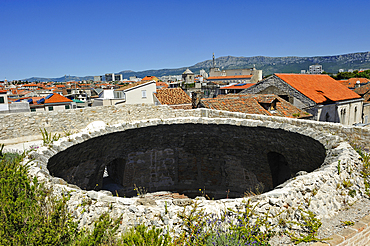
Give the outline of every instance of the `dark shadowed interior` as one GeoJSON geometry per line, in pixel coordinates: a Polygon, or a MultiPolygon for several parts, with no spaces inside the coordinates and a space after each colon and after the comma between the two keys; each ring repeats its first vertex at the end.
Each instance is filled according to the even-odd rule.
{"type": "Polygon", "coordinates": [[[278,129],[210,124],[174,124],[132,129],[121,132],[113,133],[91,139],[71,147],[53,156],[48,163],[48,168],[51,174],[87,190],[94,190],[107,189],[118,195],[128,197],[138,195],[134,187],[140,187],[145,192],[166,191],[177,192],[192,198],[203,195],[216,199],[242,197],[246,193],[264,192],[270,190],[294,176],[299,171],[311,172],[320,166],[324,161],[326,152],[324,146],[312,138],[278,129]]]}

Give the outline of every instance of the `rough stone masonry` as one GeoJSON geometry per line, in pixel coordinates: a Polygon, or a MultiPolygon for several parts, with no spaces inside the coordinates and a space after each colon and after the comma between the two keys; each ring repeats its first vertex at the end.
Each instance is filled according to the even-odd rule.
{"type": "Polygon", "coordinates": [[[167,192],[155,192],[142,197],[127,198],[114,196],[108,191],[95,191],[91,185],[91,179],[103,177],[104,168],[108,163],[108,171],[125,189],[141,177],[148,177],[146,181],[142,178],[155,191],[178,184],[177,190],[181,188],[181,182],[188,183],[191,191],[195,191],[198,185],[209,183],[210,190],[215,185],[214,194],[216,198],[218,188],[233,187],[235,198],[245,188],[259,182],[263,183],[268,192],[249,198],[253,205],[258,203],[257,210],[261,212],[269,210],[276,215],[281,210],[291,209],[292,220],[298,207],[306,207],[316,213],[319,218],[332,216],[341,208],[363,197],[365,193],[364,181],[361,175],[362,163],[356,151],[340,136],[344,129],[333,125],[333,134],[323,128],[330,128],[329,125],[310,121],[299,121],[274,117],[263,120],[244,119],[252,117],[244,114],[234,114],[235,118],[224,116],[230,113],[205,110],[198,110],[191,113],[199,113],[201,117],[156,118],[110,125],[102,124],[97,128],[83,130],[76,134],[60,139],[48,147],[42,147],[29,156],[35,159],[31,162],[30,175],[37,177],[48,185],[53,187],[55,195],[68,194],[72,195],[68,205],[71,212],[80,225],[89,227],[103,212],[109,212],[112,217],[122,215],[123,219],[119,230],[141,223],[153,225],[178,232],[181,223],[176,213],[195,201],[207,212],[217,214],[226,209],[239,207],[247,198],[206,200],[202,195],[190,200],[167,192]],[[48,166],[55,172],[59,163],[61,168],[76,173],[88,171],[82,165],[74,161],[79,158],[68,159],[76,151],[81,156],[88,158],[95,143],[97,152],[106,153],[110,156],[94,162],[93,166],[95,171],[86,176],[86,180],[62,174],[62,178],[51,175],[48,166]],[[154,151],[162,166],[158,166],[158,162],[153,161],[157,174],[136,172],[142,163],[151,167],[154,151]],[[271,165],[276,160],[283,170],[290,172],[291,178],[280,175],[272,175],[271,165]],[[112,141],[117,145],[123,142],[128,149],[118,147],[113,151],[103,147],[112,141]],[[261,175],[258,163],[253,161],[250,166],[244,156],[259,159],[264,167],[261,175]],[[231,138],[224,141],[232,147],[221,144],[219,139],[225,139],[223,132],[231,132],[231,138]],[[241,188],[230,180],[228,175],[235,175],[242,184],[241,188]],[[170,138],[176,140],[165,146],[165,131],[171,133],[170,138]],[[139,146],[132,142],[134,136],[147,140],[139,146]],[[181,178],[181,168],[195,172],[181,178]],[[217,151],[217,157],[204,156],[210,150],[217,151]],[[204,139],[211,132],[209,139],[199,143],[195,136],[200,136],[204,139]],[[86,191],[74,184],[69,184],[66,179],[81,186],[86,185],[86,191]],[[136,170],[131,177],[124,174],[129,170],[136,170]],[[350,182],[352,186],[344,188],[343,181],[350,182]],[[159,174],[169,182],[160,183],[159,174]],[[202,152],[201,143],[205,144],[207,151],[202,152]],[[192,158],[191,167],[183,167],[192,158]],[[173,170],[168,170],[172,163],[177,163],[173,170]],[[204,167],[215,170],[210,173],[208,169],[203,174],[204,167]],[[210,167],[214,157],[216,165],[210,167]],[[131,142],[135,146],[131,148],[127,142],[131,142]],[[215,118],[217,114],[226,118],[215,118]],[[184,141],[179,145],[174,144],[180,141],[184,141]],[[221,177],[220,182],[214,177],[221,177]],[[240,175],[242,169],[245,175],[240,175]],[[287,149],[282,148],[286,143],[287,149]],[[226,171],[233,168],[237,170],[226,171]],[[84,204],[84,208],[79,205],[84,204]]]}

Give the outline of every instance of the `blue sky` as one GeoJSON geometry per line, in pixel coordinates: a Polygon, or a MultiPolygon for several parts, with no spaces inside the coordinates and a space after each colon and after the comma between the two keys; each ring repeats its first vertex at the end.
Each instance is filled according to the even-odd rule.
{"type": "Polygon", "coordinates": [[[248,57],[261,55],[274,57],[287,56],[312,56],[333,55],[369,51],[370,37],[370,16],[367,12],[370,8],[370,1],[366,0],[343,1],[339,0],[267,0],[193,1],[159,0],[154,1],[137,0],[133,1],[115,0],[0,0],[0,80],[12,80],[33,77],[60,77],[66,74],[78,76],[97,75],[125,70],[139,71],[153,69],[185,67],[211,58],[214,51],[216,57],[231,55],[248,57]]]}

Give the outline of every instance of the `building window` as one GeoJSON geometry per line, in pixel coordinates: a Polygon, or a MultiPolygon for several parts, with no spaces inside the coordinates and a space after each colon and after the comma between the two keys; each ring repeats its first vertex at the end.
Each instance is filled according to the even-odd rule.
{"type": "Polygon", "coordinates": [[[328,122],[329,122],[330,116],[328,112],[327,112],[325,116],[325,121],[328,122]]]}
{"type": "Polygon", "coordinates": [[[142,90],[142,98],[146,98],[147,97],[146,92],[146,90],[142,90]]]}
{"type": "Polygon", "coordinates": [[[357,118],[357,107],[355,107],[354,112],[354,121],[356,124],[357,118]]]}
{"type": "Polygon", "coordinates": [[[65,109],[70,109],[70,105],[65,105],[65,109]]]}
{"type": "Polygon", "coordinates": [[[30,108],[31,113],[32,112],[36,112],[36,108],[30,108]]]}
{"type": "Polygon", "coordinates": [[[49,111],[53,111],[53,106],[49,106],[48,109],[49,111]]]}
{"type": "Polygon", "coordinates": [[[4,97],[0,97],[0,103],[4,103],[5,101],[4,102],[4,97]]]}

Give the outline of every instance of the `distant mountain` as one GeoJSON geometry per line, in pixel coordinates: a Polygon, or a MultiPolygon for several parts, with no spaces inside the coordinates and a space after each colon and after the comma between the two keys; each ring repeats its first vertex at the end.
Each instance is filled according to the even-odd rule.
{"type": "MultiPolygon", "coordinates": [[[[258,69],[263,70],[263,75],[266,75],[276,73],[300,73],[301,69],[308,70],[309,65],[318,64],[322,65],[324,70],[329,73],[337,73],[339,69],[363,69],[370,68],[370,52],[362,52],[360,53],[353,53],[341,55],[331,56],[301,57],[267,57],[263,56],[245,57],[238,57],[228,56],[216,58],[215,61],[216,66],[225,69],[232,69],[251,68],[254,66],[258,69]]],[[[212,67],[212,60],[205,60],[207,61],[199,62],[192,66],[172,69],[147,70],[137,72],[129,70],[122,71],[117,73],[124,75],[123,76],[126,80],[131,76],[135,76],[142,78],[148,75],[158,77],[166,75],[180,75],[188,68],[193,72],[197,74],[201,69],[205,69],[208,73],[210,67],[212,67]]],[[[54,81],[61,82],[65,81],[65,77],[57,78],[34,78],[24,79],[30,81],[54,81]]],[[[69,75],[68,80],[93,80],[93,76],[80,77],[70,76],[69,75]]]]}

